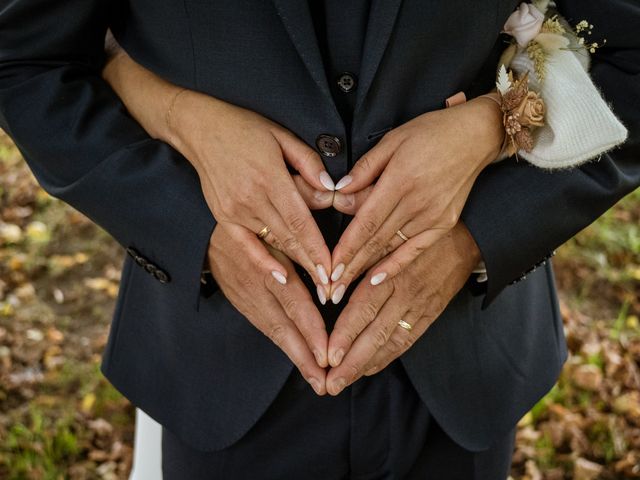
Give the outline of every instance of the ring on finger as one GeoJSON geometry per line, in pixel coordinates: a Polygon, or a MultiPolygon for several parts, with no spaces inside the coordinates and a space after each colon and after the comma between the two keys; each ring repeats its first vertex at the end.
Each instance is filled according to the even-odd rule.
{"type": "Polygon", "coordinates": [[[257,233],[258,238],[263,239],[269,234],[271,230],[269,226],[267,225],[266,225],[257,233]]]}
{"type": "Polygon", "coordinates": [[[398,325],[408,331],[411,331],[412,327],[412,325],[405,321],[401,319],[400,321],[399,319],[398,325]]]}
{"type": "Polygon", "coordinates": [[[410,239],[399,229],[396,233],[402,240],[406,242],[407,241],[410,239]]]}

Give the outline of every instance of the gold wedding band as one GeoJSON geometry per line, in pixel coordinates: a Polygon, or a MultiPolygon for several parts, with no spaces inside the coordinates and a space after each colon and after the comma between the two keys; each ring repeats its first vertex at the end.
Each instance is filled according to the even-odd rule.
{"type": "Polygon", "coordinates": [[[398,321],[398,325],[408,331],[410,331],[412,328],[411,324],[410,324],[403,320],[398,321]]]}
{"type": "Polygon", "coordinates": [[[271,230],[269,226],[265,225],[262,229],[257,235],[258,235],[258,238],[263,239],[269,234],[271,230]]]}
{"type": "Polygon", "coordinates": [[[399,230],[395,233],[404,241],[408,241],[409,238],[400,230],[399,230]]]}

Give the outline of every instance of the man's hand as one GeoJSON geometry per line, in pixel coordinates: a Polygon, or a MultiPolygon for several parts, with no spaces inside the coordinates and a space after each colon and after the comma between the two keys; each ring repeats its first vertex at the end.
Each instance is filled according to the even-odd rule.
{"type": "Polygon", "coordinates": [[[415,261],[392,280],[375,287],[364,281],[358,285],[336,323],[329,340],[329,360],[332,367],[327,376],[326,389],[332,395],[336,395],[363,375],[369,375],[381,370],[407,350],[428,328],[446,307],[454,296],[464,285],[481,256],[478,247],[463,223],[459,222],[453,228],[417,257],[415,261]],[[409,332],[397,324],[401,319],[413,326],[409,332]],[[346,352],[344,357],[335,354],[340,351],[346,352]]]}
{"type": "Polygon", "coordinates": [[[342,194],[352,194],[370,187],[379,176],[369,195],[345,231],[333,252],[332,267],[332,301],[339,302],[347,286],[364,271],[390,252],[386,259],[369,272],[369,281],[374,285],[387,281],[407,267],[412,261],[456,224],[475,179],[482,169],[497,157],[504,137],[500,109],[490,98],[476,98],[464,104],[423,114],[388,132],[379,143],[358,160],[350,173],[335,185],[342,194]],[[405,242],[397,233],[399,229],[409,239],[405,242]]]}
{"type": "Polygon", "coordinates": [[[325,395],[326,364],[327,336],[325,324],[307,289],[295,271],[292,263],[285,255],[262,242],[254,234],[235,224],[223,222],[218,222],[213,231],[207,255],[212,274],[227,299],[259,330],[271,339],[287,355],[318,394],[325,395]],[[286,286],[277,281],[270,272],[281,264],[286,268],[288,280],[286,286]]]}

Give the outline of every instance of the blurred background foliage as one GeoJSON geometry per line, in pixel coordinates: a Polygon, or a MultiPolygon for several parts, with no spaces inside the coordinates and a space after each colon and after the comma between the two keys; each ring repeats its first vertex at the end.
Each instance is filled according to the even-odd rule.
{"type": "MultiPolygon", "coordinates": [[[[102,377],[99,366],[116,298],[124,252],[110,236],[78,212],[41,190],[10,139],[0,131],[0,479],[126,479],[131,466],[135,409],[102,377]]],[[[555,387],[520,421],[512,471],[513,480],[610,479],[640,479],[640,189],[623,199],[601,218],[559,249],[554,261],[570,357],[555,387]]]]}

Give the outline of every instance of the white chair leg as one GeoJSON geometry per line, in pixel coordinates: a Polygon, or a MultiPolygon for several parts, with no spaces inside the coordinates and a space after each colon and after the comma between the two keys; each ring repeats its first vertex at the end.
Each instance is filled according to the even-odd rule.
{"type": "Polygon", "coordinates": [[[136,420],[133,465],[129,480],[158,480],[162,479],[161,461],[161,440],[162,426],[140,409],[136,407],[136,420]]]}

